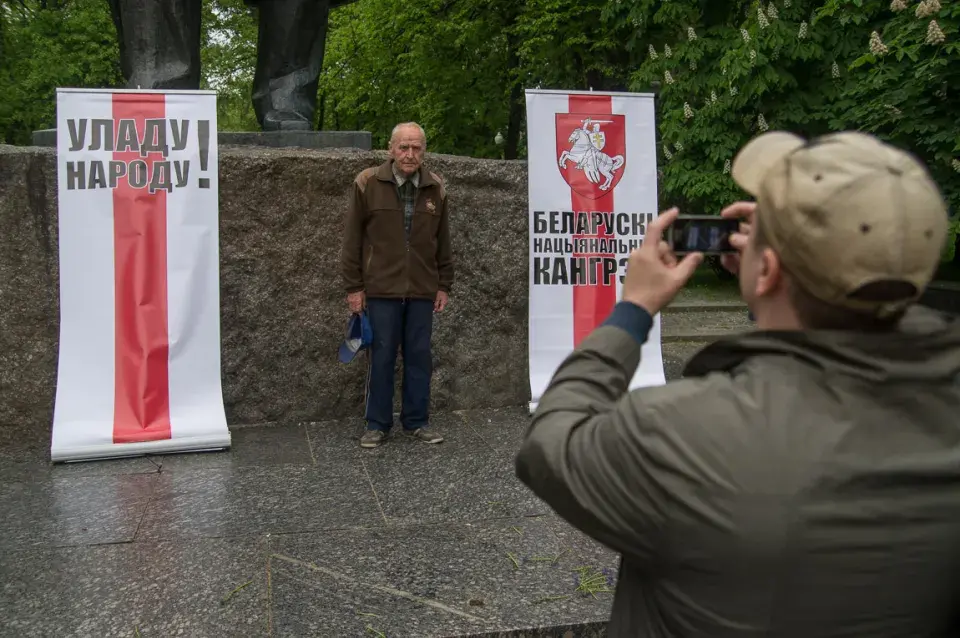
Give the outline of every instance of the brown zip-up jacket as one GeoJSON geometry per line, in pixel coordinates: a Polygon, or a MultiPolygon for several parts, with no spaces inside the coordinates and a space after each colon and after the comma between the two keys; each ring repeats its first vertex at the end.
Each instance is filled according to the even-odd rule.
{"type": "Polygon", "coordinates": [[[392,159],[379,166],[363,170],[354,180],[346,217],[341,256],[343,286],[348,293],[364,290],[367,297],[435,299],[438,290],[450,293],[455,280],[449,226],[448,200],[442,177],[421,167],[414,211],[409,238],[406,237],[403,206],[391,166],[392,159]]]}
{"type": "Polygon", "coordinates": [[[608,634],[612,638],[923,638],[958,635],[954,622],[960,607],[960,321],[921,307],[913,308],[892,335],[827,332],[754,332],[713,343],[692,359],[682,380],[631,392],[626,390],[640,359],[642,339],[624,327],[623,316],[647,314],[635,306],[623,312],[618,305],[610,322],[589,336],[560,367],[539,403],[516,463],[518,476],[568,522],[622,555],[608,634]]]}

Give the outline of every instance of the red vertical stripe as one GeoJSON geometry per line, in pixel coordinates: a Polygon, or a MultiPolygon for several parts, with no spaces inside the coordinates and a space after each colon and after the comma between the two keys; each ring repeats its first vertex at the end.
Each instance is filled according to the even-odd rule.
{"type": "MultiPolygon", "coordinates": [[[[115,395],[113,438],[116,444],[167,439],[171,437],[168,366],[166,191],[161,189],[151,194],[148,187],[138,188],[131,186],[129,168],[113,191],[115,286],[115,395]]],[[[114,139],[120,149],[120,120],[135,120],[139,141],[143,144],[147,119],[166,117],[163,94],[123,94],[113,95],[114,139]]],[[[161,153],[153,153],[144,158],[138,150],[114,152],[113,159],[128,164],[139,159],[144,160],[148,168],[146,177],[148,185],[154,172],[153,163],[164,159],[161,153]]]]}
{"type": "MultiPolygon", "coordinates": [[[[597,276],[598,284],[594,285],[575,286],[573,292],[574,348],[599,325],[605,320],[612,310],[616,302],[617,294],[615,281],[608,285],[604,285],[601,278],[602,272],[598,271],[597,276]]],[[[609,95],[569,95],[569,113],[612,114],[612,100],[609,95]]],[[[571,188],[572,207],[573,212],[614,212],[614,189],[600,199],[594,200],[581,196],[571,188]]],[[[613,238],[612,229],[606,228],[596,236],[600,238],[613,238]]],[[[614,253],[602,256],[615,256],[614,253]]]]}

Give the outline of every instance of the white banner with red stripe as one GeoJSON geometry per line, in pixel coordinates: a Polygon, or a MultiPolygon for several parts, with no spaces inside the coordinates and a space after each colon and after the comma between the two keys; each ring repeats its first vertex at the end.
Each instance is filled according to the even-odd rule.
{"type": "MultiPolygon", "coordinates": [[[[532,412],[559,365],[584,338],[608,317],[620,296],[627,258],[643,239],[646,226],[658,213],[655,116],[653,96],[648,94],[526,90],[529,200],[529,357],[532,412]]],[[[631,389],[665,383],[661,346],[659,314],[642,352],[642,360],[631,382],[631,389]]]]}
{"type": "Polygon", "coordinates": [[[60,89],[57,93],[57,145],[59,216],[60,342],[51,449],[53,462],[226,448],[231,444],[222,400],[220,353],[217,114],[215,91],[143,91],[60,89]]]}

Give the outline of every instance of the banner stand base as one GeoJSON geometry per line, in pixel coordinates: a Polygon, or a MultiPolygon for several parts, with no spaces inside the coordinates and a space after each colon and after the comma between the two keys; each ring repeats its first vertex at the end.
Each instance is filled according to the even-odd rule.
{"type": "Polygon", "coordinates": [[[165,455],[183,453],[194,453],[220,451],[228,451],[231,445],[230,431],[222,435],[191,438],[184,438],[119,445],[108,444],[72,447],[66,450],[51,449],[51,459],[52,463],[67,463],[140,457],[150,455],[165,455]]]}

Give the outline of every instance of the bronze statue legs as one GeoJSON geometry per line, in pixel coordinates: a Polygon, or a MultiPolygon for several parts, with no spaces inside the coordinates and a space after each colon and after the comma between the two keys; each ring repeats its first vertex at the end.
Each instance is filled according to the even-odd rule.
{"type": "MultiPolygon", "coordinates": [[[[319,75],[322,67],[330,4],[330,0],[250,0],[259,10],[258,56],[252,94],[257,118],[262,130],[313,130],[319,75]]],[[[201,0],[109,0],[120,44],[121,66],[128,87],[148,89],[198,89],[200,84],[200,30],[201,0]]]]}
{"type": "Polygon", "coordinates": [[[109,0],[118,37],[122,72],[129,88],[156,89],[199,89],[200,73],[201,0],[109,0]]]}

